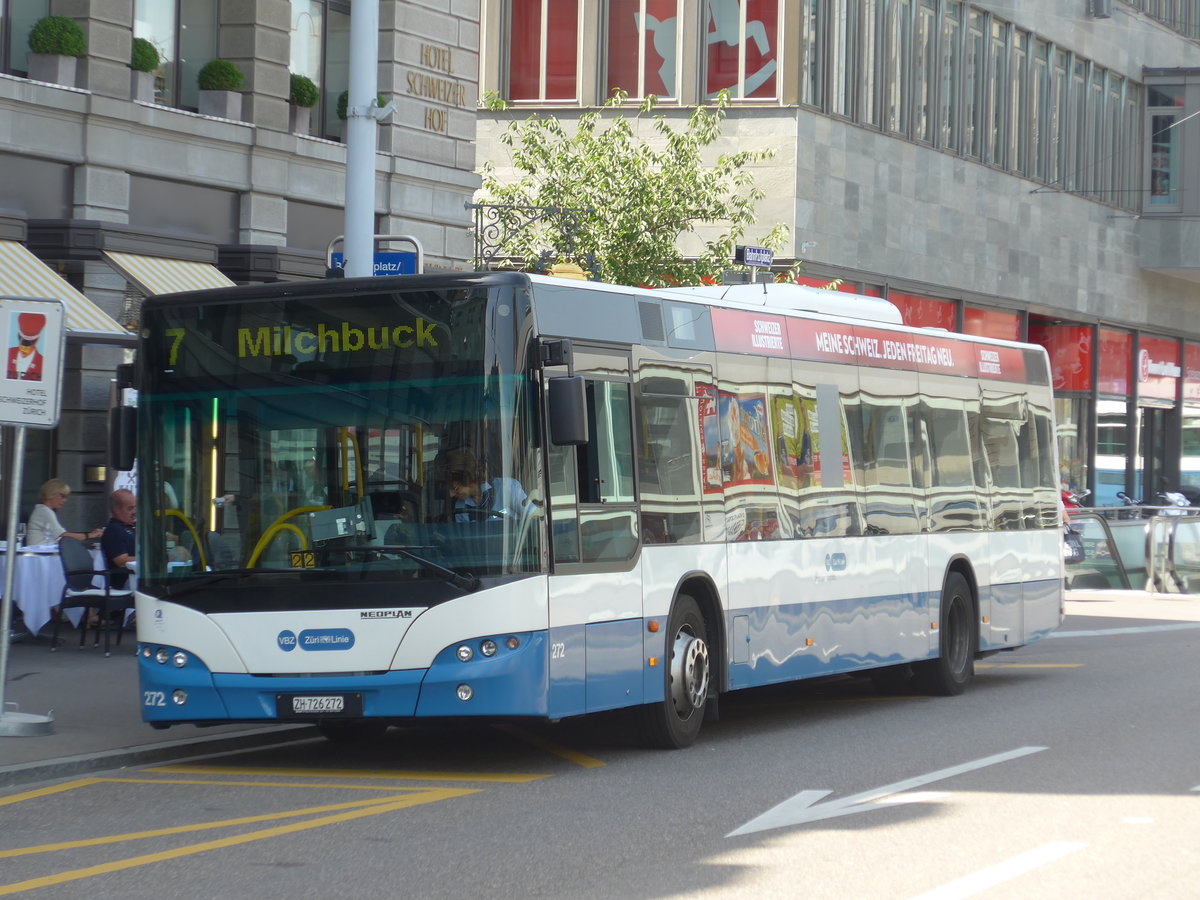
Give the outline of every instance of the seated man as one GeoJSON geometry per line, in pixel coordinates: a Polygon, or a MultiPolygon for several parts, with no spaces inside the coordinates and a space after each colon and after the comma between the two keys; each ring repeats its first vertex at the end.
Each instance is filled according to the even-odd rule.
{"type": "MultiPolygon", "coordinates": [[[[106,567],[116,570],[127,569],[135,560],[136,497],[132,492],[126,489],[119,489],[111,494],[110,503],[112,517],[104,529],[100,544],[106,567]]],[[[126,574],[116,574],[110,577],[112,588],[124,588],[129,580],[126,574]]]]}

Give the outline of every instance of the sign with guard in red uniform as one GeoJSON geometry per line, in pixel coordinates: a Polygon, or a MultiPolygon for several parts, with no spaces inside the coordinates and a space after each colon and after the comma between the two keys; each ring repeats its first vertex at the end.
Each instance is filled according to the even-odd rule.
{"type": "Polygon", "coordinates": [[[64,355],[64,307],[60,300],[0,298],[0,344],[4,349],[4,373],[0,380],[0,424],[47,429],[58,426],[61,404],[61,377],[64,355]]]}

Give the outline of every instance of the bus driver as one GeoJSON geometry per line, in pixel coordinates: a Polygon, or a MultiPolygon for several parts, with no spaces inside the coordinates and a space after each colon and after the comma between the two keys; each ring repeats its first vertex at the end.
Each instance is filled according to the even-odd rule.
{"type": "Polygon", "coordinates": [[[519,519],[528,514],[532,505],[525,490],[516,479],[501,477],[488,479],[484,468],[470,451],[456,450],[448,453],[443,464],[441,481],[454,505],[454,521],[465,522],[487,518],[492,515],[509,517],[519,519]]]}

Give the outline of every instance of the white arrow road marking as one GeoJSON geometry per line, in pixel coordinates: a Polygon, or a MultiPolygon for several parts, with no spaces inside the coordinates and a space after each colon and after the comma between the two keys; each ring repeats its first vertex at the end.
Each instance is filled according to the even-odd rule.
{"type": "Polygon", "coordinates": [[[1086,844],[1075,842],[1050,843],[1026,852],[920,895],[911,900],[964,900],[991,888],[1084,848],[1086,844]]]}
{"type": "MultiPolygon", "coordinates": [[[[814,805],[832,792],[828,790],[807,790],[799,793],[731,832],[726,837],[731,837],[821,820],[880,808],[875,801],[940,780],[1042,751],[1047,747],[1024,747],[937,771],[864,792],[842,799],[814,805]]],[[[927,795],[913,799],[928,799],[927,795]]]]}

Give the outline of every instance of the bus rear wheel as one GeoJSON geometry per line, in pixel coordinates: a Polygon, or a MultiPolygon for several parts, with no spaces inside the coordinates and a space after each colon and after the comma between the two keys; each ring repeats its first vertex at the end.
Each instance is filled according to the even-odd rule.
{"type": "Polygon", "coordinates": [[[954,696],[962,693],[974,674],[974,661],[977,639],[977,630],[971,591],[966,579],[961,573],[953,572],[947,576],[942,593],[939,617],[939,652],[936,658],[912,664],[915,684],[921,692],[941,696],[954,696]]]}
{"type": "Polygon", "coordinates": [[[648,704],[641,709],[643,734],[650,745],[668,749],[684,748],[694,743],[702,724],[709,695],[711,674],[706,624],[698,604],[691,596],[681,594],[677,598],[668,621],[666,652],[668,656],[664,667],[665,695],[662,701],[648,704]]]}

